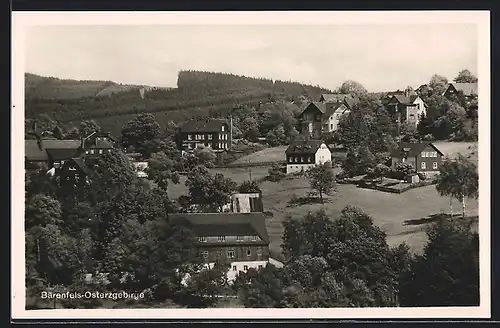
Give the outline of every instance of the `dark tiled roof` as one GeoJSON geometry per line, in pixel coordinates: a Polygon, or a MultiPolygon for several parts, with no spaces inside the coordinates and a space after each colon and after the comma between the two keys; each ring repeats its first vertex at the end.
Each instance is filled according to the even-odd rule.
{"type": "Polygon", "coordinates": [[[413,103],[418,97],[418,95],[413,94],[409,96],[401,95],[397,94],[399,95],[394,95],[391,100],[390,103],[394,103],[395,102],[394,100],[402,104],[408,105],[413,104],[413,103]]]}
{"type": "MultiPolygon", "coordinates": [[[[75,150],[79,148],[81,144],[81,140],[69,140],[47,139],[41,139],[41,150],[38,144],[38,140],[25,140],[25,156],[27,160],[34,161],[47,161],[49,157],[47,150],[52,149],[71,149],[75,150]]],[[[71,156],[67,158],[71,158],[71,156]]]]}
{"type": "Polygon", "coordinates": [[[334,103],[333,106],[327,106],[326,110],[324,114],[324,116],[328,118],[329,117],[339,108],[344,104],[341,102],[337,102],[339,103],[334,103]]]}
{"type": "Polygon", "coordinates": [[[350,94],[322,94],[321,96],[324,101],[325,102],[329,103],[334,102],[332,103],[341,102],[345,102],[349,108],[351,108],[358,103],[359,103],[359,99],[356,98],[350,94]]]}
{"type": "Polygon", "coordinates": [[[168,216],[174,220],[185,219],[189,222],[196,236],[200,237],[219,236],[249,236],[258,235],[267,245],[269,242],[269,237],[265,222],[265,217],[263,213],[175,213],[168,216]]]}
{"type": "Polygon", "coordinates": [[[306,141],[296,141],[289,145],[285,152],[287,154],[315,154],[321,145],[321,144],[325,144],[326,146],[326,143],[321,140],[310,140],[306,141]]]}
{"type": "Polygon", "coordinates": [[[317,108],[322,114],[325,114],[326,112],[326,104],[319,102],[311,102],[305,107],[301,114],[301,116],[305,111],[310,109],[313,107],[317,108]]]}
{"type": "Polygon", "coordinates": [[[463,92],[465,96],[477,95],[478,93],[478,89],[477,91],[478,86],[477,82],[475,83],[450,83],[457,91],[461,91],[463,92]]]}
{"type": "Polygon", "coordinates": [[[105,140],[95,140],[95,142],[90,148],[108,149],[114,148],[112,144],[109,141],[105,140]]]}
{"type": "Polygon", "coordinates": [[[443,157],[443,153],[430,142],[410,143],[409,143],[404,142],[399,144],[396,150],[392,152],[392,156],[395,157],[400,157],[402,154],[407,152],[407,156],[410,157],[414,157],[421,153],[427,146],[431,146],[433,148],[443,157]]]}
{"type": "Polygon", "coordinates": [[[193,133],[196,132],[217,132],[221,131],[222,124],[228,124],[226,120],[220,119],[206,118],[208,119],[193,119],[185,122],[181,128],[181,132],[193,133]]]}
{"type": "Polygon", "coordinates": [[[46,149],[46,151],[50,159],[55,160],[67,160],[77,156],[82,153],[79,149],[69,148],[49,148],[51,149],[46,149]]]}

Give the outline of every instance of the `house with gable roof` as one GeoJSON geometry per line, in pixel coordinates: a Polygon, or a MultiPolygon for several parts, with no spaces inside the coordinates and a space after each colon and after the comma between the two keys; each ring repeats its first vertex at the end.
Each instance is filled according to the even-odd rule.
{"type": "Polygon", "coordinates": [[[302,132],[307,131],[310,136],[314,138],[320,138],[323,133],[330,133],[336,131],[341,118],[343,115],[347,115],[358,102],[358,100],[349,94],[322,94],[319,102],[312,102],[303,110],[299,116],[299,119],[301,123],[302,132]]]}
{"type": "Polygon", "coordinates": [[[197,239],[195,246],[200,258],[208,267],[212,267],[217,261],[231,263],[227,276],[230,281],[234,280],[240,271],[245,272],[250,268],[259,269],[265,267],[268,263],[272,263],[276,265],[277,261],[270,258],[269,249],[270,240],[266,225],[266,216],[262,213],[177,213],[168,215],[171,220],[183,220],[192,231],[197,239]]]}
{"type": "Polygon", "coordinates": [[[444,155],[432,142],[408,143],[404,142],[399,144],[397,148],[391,153],[392,163],[392,168],[394,169],[396,164],[400,162],[412,165],[417,173],[422,173],[426,175],[430,175],[438,173],[442,163],[444,155]]]}
{"type": "Polygon", "coordinates": [[[332,154],[331,150],[327,144],[321,140],[310,140],[306,141],[296,141],[289,145],[285,152],[286,158],[286,174],[297,172],[306,171],[312,167],[319,165],[332,160],[332,154]]]}
{"type": "Polygon", "coordinates": [[[400,94],[395,94],[387,100],[383,102],[387,111],[395,121],[401,123],[405,123],[416,128],[421,119],[421,117],[427,113],[427,106],[420,96],[415,93],[408,93],[408,92],[402,95],[400,94]]]}
{"type": "Polygon", "coordinates": [[[205,118],[200,118],[198,119],[192,119],[187,121],[181,126],[179,136],[179,149],[185,151],[191,151],[200,146],[208,147],[214,150],[214,152],[222,152],[228,150],[231,145],[230,127],[228,123],[225,119],[205,118]]]}

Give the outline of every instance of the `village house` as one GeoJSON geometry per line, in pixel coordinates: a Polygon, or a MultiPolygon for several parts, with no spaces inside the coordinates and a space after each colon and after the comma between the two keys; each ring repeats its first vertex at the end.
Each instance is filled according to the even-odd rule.
{"type": "Polygon", "coordinates": [[[212,267],[217,262],[231,263],[227,276],[229,281],[233,281],[240,271],[246,272],[249,268],[259,269],[264,267],[270,262],[276,265],[277,261],[270,259],[269,246],[270,241],[265,222],[265,217],[263,213],[175,213],[168,216],[173,220],[186,220],[188,224],[191,228],[197,239],[196,247],[201,260],[208,266],[212,267]]]}
{"type": "Polygon", "coordinates": [[[395,151],[391,154],[392,162],[392,168],[395,168],[396,164],[400,162],[407,163],[413,166],[416,172],[428,175],[432,175],[438,173],[442,163],[443,154],[435,145],[430,142],[421,142],[419,143],[400,143],[395,151]]]}
{"type": "Polygon", "coordinates": [[[332,160],[332,155],[331,150],[327,144],[320,140],[310,140],[306,141],[296,141],[289,145],[285,152],[286,158],[286,174],[297,172],[306,171],[310,168],[332,160]]]}
{"type": "Polygon", "coordinates": [[[37,138],[33,140],[25,140],[25,170],[29,172],[35,171],[39,169],[41,165],[46,166],[51,174],[55,173],[64,166],[66,162],[80,158],[90,158],[111,152],[114,147],[114,141],[108,134],[94,132],[86,137],[76,140],[43,139],[36,133],[30,133],[37,138]]]}
{"type": "Polygon", "coordinates": [[[348,94],[322,94],[319,102],[311,102],[304,108],[299,116],[299,120],[301,124],[301,128],[302,132],[307,131],[310,136],[314,138],[320,138],[323,133],[330,133],[336,131],[341,118],[343,115],[347,115],[358,102],[358,99],[348,94]]]}
{"type": "Polygon", "coordinates": [[[424,102],[421,97],[416,94],[417,93],[407,91],[404,95],[399,94],[393,95],[391,98],[384,101],[383,102],[387,111],[393,118],[396,122],[408,124],[408,125],[416,128],[421,119],[423,115],[426,115],[427,110],[427,106],[424,102]]]}
{"type": "Polygon", "coordinates": [[[189,120],[182,125],[179,132],[179,148],[183,151],[190,151],[195,149],[200,146],[208,147],[214,150],[214,152],[222,152],[228,150],[231,144],[231,136],[228,122],[224,119],[203,118],[201,119],[195,119],[189,120]]]}
{"type": "Polygon", "coordinates": [[[449,83],[447,88],[442,95],[449,99],[450,99],[455,96],[460,92],[467,98],[471,99],[472,100],[478,96],[478,86],[477,82],[473,83],[449,83]]]}

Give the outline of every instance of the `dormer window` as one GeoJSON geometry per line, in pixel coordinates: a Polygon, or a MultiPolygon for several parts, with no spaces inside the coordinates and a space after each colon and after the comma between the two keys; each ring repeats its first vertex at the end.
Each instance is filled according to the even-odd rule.
{"type": "Polygon", "coordinates": [[[244,240],[243,236],[237,236],[237,241],[240,242],[244,240]]]}

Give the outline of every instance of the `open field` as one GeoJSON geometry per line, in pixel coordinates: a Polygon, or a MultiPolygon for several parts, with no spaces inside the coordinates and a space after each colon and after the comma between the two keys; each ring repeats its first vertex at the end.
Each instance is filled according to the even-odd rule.
{"type": "MultiPolygon", "coordinates": [[[[453,142],[439,141],[433,143],[436,147],[442,151],[445,156],[456,157],[459,152],[466,156],[471,155],[470,159],[477,162],[477,142],[453,142]]],[[[246,163],[252,163],[280,161],[285,161],[285,151],[288,146],[280,146],[266,149],[243,157],[234,162],[235,164],[246,163]]]]}
{"type": "MultiPolygon", "coordinates": [[[[318,204],[309,204],[298,206],[288,206],[288,201],[293,194],[299,197],[305,196],[310,189],[307,181],[303,177],[290,180],[285,180],[280,183],[264,182],[261,186],[263,192],[265,209],[274,213],[273,217],[268,220],[268,229],[271,239],[271,250],[279,251],[283,229],[282,222],[287,215],[300,218],[309,212],[314,212],[323,207],[327,213],[333,217],[338,216],[343,208],[348,205],[359,207],[374,219],[374,223],[387,233],[389,245],[395,245],[406,242],[415,253],[421,251],[427,239],[425,233],[426,223],[420,224],[417,220],[439,213],[449,213],[449,198],[439,196],[434,185],[413,189],[401,194],[395,194],[359,188],[353,185],[338,185],[338,192],[327,200],[324,205],[318,204]]],[[[467,200],[466,216],[478,216],[478,200],[467,200]]],[[[457,200],[453,200],[454,213],[461,211],[461,206],[457,200]]]]}
{"type": "MultiPolygon", "coordinates": [[[[271,251],[280,253],[281,236],[283,231],[282,222],[287,215],[294,217],[301,218],[310,211],[314,212],[323,207],[327,213],[333,217],[340,215],[341,210],[348,205],[359,207],[374,218],[374,223],[387,233],[389,245],[397,245],[405,241],[414,252],[420,252],[427,241],[425,230],[429,224],[416,221],[440,213],[450,213],[449,197],[441,197],[437,192],[434,185],[427,186],[409,190],[401,194],[395,194],[360,188],[350,184],[337,186],[338,191],[333,197],[328,197],[324,205],[318,204],[308,204],[297,206],[290,206],[288,202],[292,195],[303,197],[310,191],[308,183],[305,178],[285,179],[279,183],[265,181],[261,183],[265,211],[272,211],[275,215],[267,220],[267,226],[271,239],[271,251]]],[[[247,168],[219,168],[210,170],[215,173],[221,173],[239,183],[249,179],[251,171],[253,181],[267,176],[269,166],[247,168]]],[[[477,143],[462,142],[458,143],[436,142],[436,146],[446,155],[454,158],[459,152],[466,156],[471,155],[469,159],[477,162],[477,143]]],[[[269,161],[272,157],[280,161],[286,147],[282,146],[268,149],[246,156],[256,161],[269,161]]],[[[186,177],[182,177],[180,184],[169,186],[169,196],[174,199],[188,192],[184,184],[186,177]]],[[[478,216],[478,200],[467,200],[466,216],[478,216]]],[[[456,200],[452,200],[453,208],[455,215],[461,211],[461,204],[456,200]]]]}

